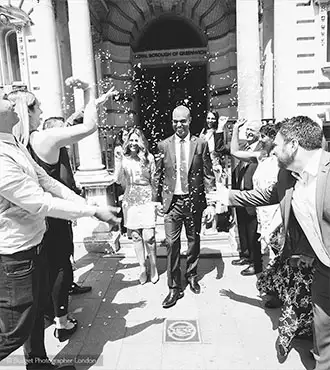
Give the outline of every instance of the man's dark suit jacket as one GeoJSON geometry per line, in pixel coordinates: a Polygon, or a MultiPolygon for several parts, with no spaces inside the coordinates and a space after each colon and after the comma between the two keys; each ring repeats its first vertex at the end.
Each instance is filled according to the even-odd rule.
{"type": "MultiPolygon", "coordinates": [[[[246,162],[241,160],[236,167],[234,171],[233,176],[232,187],[235,189],[241,189],[242,180],[244,183],[244,190],[249,190],[253,189],[253,176],[256,169],[258,165],[257,161],[252,161],[246,162]]],[[[246,210],[249,215],[256,215],[256,211],[255,207],[246,207],[246,210]]],[[[258,142],[254,150],[255,151],[261,151],[261,144],[258,142]]],[[[241,150],[247,150],[248,144],[244,143],[241,150]]]]}
{"type": "MultiPolygon", "coordinates": [[[[206,141],[195,136],[190,136],[190,148],[188,164],[188,176],[189,192],[190,198],[196,210],[203,211],[206,207],[205,190],[210,191],[215,189],[215,181],[208,146],[206,141]]],[[[172,136],[158,143],[158,152],[155,157],[156,161],[156,168],[154,180],[156,189],[158,192],[158,199],[163,201],[164,212],[168,213],[173,198],[176,182],[176,162],[175,135],[172,136]]]]}
{"type": "MultiPolygon", "coordinates": [[[[261,206],[280,203],[280,207],[285,231],[287,231],[289,225],[292,197],[294,187],[296,180],[290,171],[282,169],[279,172],[277,183],[267,189],[263,190],[238,191],[234,190],[230,191],[229,196],[229,205],[236,206],[261,206]]],[[[323,242],[330,256],[330,192],[326,192],[330,187],[330,153],[322,151],[322,154],[317,176],[316,195],[316,209],[323,242]]]]}

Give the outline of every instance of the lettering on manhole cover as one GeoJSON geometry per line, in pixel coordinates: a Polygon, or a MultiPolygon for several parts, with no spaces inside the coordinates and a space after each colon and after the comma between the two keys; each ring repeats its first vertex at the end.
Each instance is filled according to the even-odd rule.
{"type": "Polygon", "coordinates": [[[199,328],[198,327],[197,320],[166,320],[165,331],[165,342],[178,342],[182,343],[186,342],[191,343],[200,342],[199,328]]]}

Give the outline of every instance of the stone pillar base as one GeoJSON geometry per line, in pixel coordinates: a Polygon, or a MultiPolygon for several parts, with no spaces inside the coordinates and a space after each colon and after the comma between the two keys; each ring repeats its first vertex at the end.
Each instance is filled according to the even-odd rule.
{"type": "MultiPolygon", "coordinates": [[[[104,253],[113,253],[110,241],[111,241],[111,232],[108,224],[91,217],[85,217],[77,220],[77,224],[74,228],[74,242],[79,243],[83,243],[87,252],[104,253]]],[[[102,205],[111,205],[108,189],[114,182],[113,177],[109,175],[106,170],[78,170],[75,175],[75,179],[85,190],[85,197],[88,203],[102,205]]]]}

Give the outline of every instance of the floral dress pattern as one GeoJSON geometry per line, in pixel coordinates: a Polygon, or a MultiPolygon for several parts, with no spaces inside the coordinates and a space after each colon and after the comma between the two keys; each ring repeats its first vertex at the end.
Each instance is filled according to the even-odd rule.
{"type": "MultiPolygon", "coordinates": [[[[280,252],[261,274],[258,279],[257,284],[257,288],[261,294],[267,294],[271,292],[276,292],[279,298],[283,303],[281,315],[278,328],[279,334],[279,343],[287,354],[289,351],[292,339],[297,336],[311,336],[313,319],[311,295],[311,286],[314,272],[313,268],[300,268],[292,264],[290,257],[283,260],[280,252]]],[[[274,236],[273,240],[277,240],[274,236]]]]}
{"type": "Polygon", "coordinates": [[[118,178],[119,176],[119,182],[124,186],[125,190],[123,198],[122,205],[124,216],[124,223],[126,228],[133,230],[148,228],[154,228],[156,224],[156,211],[155,204],[152,200],[153,190],[152,183],[155,170],[155,163],[154,158],[150,153],[149,155],[147,164],[128,156],[123,156],[121,163],[118,178]]]}

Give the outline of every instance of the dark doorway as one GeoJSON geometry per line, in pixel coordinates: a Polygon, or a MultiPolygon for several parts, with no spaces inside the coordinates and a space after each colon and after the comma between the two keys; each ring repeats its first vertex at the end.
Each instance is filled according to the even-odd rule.
{"type": "MultiPolygon", "coordinates": [[[[187,61],[178,63],[148,67],[137,67],[135,71],[135,86],[139,101],[139,123],[147,138],[153,153],[159,141],[173,134],[171,119],[171,114],[174,107],[180,104],[186,105],[190,108],[192,115],[191,133],[195,134],[201,132],[207,107],[207,76],[206,65],[193,65],[187,61]]],[[[135,52],[144,52],[150,50],[161,50],[206,47],[207,43],[207,38],[190,20],[180,16],[171,14],[164,14],[149,23],[143,31],[140,38],[131,46],[135,52]]]]}
{"type": "Polygon", "coordinates": [[[150,50],[160,50],[184,48],[204,47],[208,44],[204,36],[187,20],[181,17],[170,15],[171,16],[165,15],[159,17],[148,25],[145,31],[136,45],[132,45],[134,51],[140,52],[150,50]]]}
{"type": "Polygon", "coordinates": [[[177,106],[181,104],[185,105],[190,109],[192,116],[192,121],[190,129],[192,134],[199,134],[203,126],[207,108],[206,73],[206,65],[198,65],[194,66],[185,63],[181,65],[175,64],[171,66],[137,69],[136,74],[137,89],[140,109],[139,116],[139,123],[144,132],[149,144],[151,152],[155,151],[157,143],[173,134],[171,119],[172,110],[177,106]]]}

